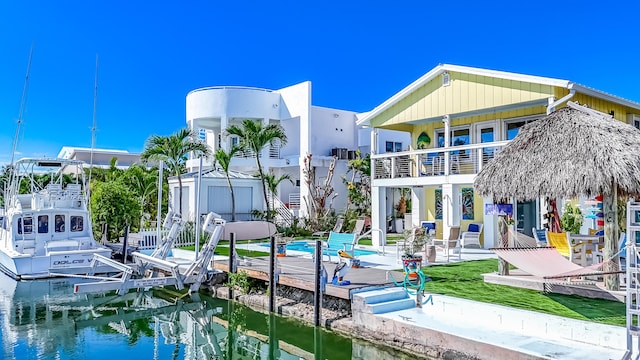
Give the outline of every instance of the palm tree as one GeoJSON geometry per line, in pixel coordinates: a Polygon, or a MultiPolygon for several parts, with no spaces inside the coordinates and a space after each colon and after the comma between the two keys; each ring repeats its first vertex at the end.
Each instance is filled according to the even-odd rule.
{"type": "Polygon", "coordinates": [[[185,170],[186,166],[187,155],[192,152],[195,157],[211,155],[208,147],[205,143],[198,139],[194,132],[188,128],[182,128],[172,135],[166,136],[152,135],[146,142],[144,151],[141,155],[142,160],[146,162],[150,160],[157,161],[163,161],[172,176],[177,176],[179,188],[179,211],[182,215],[182,181],[180,176],[185,170]]]}
{"type": "Polygon", "coordinates": [[[158,173],[148,170],[143,166],[139,164],[134,164],[126,170],[126,175],[128,179],[128,182],[139,197],[141,209],[140,228],[142,230],[145,211],[149,204],[152,195],[157,192],[158,173]]]}
{"type": "Polygon", "coordinates": [[[268,145],[273,145],[275,141],[279,140],[282,145],[286,144],[287,137],[283,128],[278,124],[270,124],[263,126],[262,122],[248,119],[245,119],[240,126],[236,125],[232,125],[226,129],[227,135],[234,135],[239,137],[239,147],[244,151],[250,151],[255,154],[259,177],[260,177],[263,189],[264,198],[267,208],[267,221],[270,221],[270,208],[267,196],[267,188],[263,171],[260,159],[260,152],[268,145]]]}
{"type": "Polygon", "coordinates": [[[276,178],[275,174],[271,172],[264,175],[264,179],[270,192],[272,197],[271,202],[273,203],[277,195],[278,187],[283,180],[287,180],[293,184],[293,180],[291,178],[290,174],[285,173],[276,178]]]}
{"type": "Polygon", "coordinates": [[[215,152],[214,157],[214,168],[217,162],[225,173],[227,181],[231,194],[231,200],[232,210],[231,221],[235,221],[235,197],[233,187],[230,179],[229,172],[229,168],[231,160],[235,154],[240,150],[237,146],[233,146],[228,153],[223,149],[219,149],[215,152]]]}

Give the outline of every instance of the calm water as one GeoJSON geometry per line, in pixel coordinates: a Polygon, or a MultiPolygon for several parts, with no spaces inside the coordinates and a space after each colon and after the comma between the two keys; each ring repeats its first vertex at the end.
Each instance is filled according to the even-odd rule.
{"type": "Polygon", "coordinates": [[[142,292],[131,292],[123,296],[112,294],[73,295],[73,286],[78,279],[60,279],[16,282],[0,273],[0,330],[2,341],[2,359],[117,359],[351,359],[404,359],[403,354],[368,343],[353,340],[311,327],[293,320],[263,314],[236,303],[209,297],[203,294],[179,299],[180,294],[164,289],[142,292]]]}

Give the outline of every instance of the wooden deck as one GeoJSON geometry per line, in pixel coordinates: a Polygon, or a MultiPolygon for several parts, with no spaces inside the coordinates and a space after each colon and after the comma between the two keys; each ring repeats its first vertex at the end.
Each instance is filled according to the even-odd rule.
{"type": "MultiPolygon", "coordinates": [[[[345,286],[332,286],[331,281],[336,264],[328,262],[323,262],[328,275],[328,281],[324,294],[344,299],[350,299],[353,294],[358,292],[386,287],[395,285],[387,277],[387,270],[365,267],[351,269],[344,278],[352,283],[345,286]]],[[[311,259],[293,256],[277,257],[278,263],[281,271],[277,283],[279,284],[314,292],[314,264],[311,259]]],[[[237,271],[245,271],[249,277],[260,279],[265,281],[269,281],[269,258],[265,257],[249,258],[251,266],[237,265],[237,271]]],[[[228,272],[228,261],[214,263],[214,269],[228,272]]],[[[393,272],[394,278],[400,280],[403,275],[399,272],[393,272]]]]}

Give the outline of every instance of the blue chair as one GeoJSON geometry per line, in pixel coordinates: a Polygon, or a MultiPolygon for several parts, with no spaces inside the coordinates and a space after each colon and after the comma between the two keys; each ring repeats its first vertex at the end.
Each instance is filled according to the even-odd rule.
{"type": "Polygon", "coordinates": [[[547,237],[546,235],[547,229],[544,228],[540,229],[534,227],[533,229],[532,227],[532,232],[536,241],[537,246],[539,247],[543,247],[548,246],[547,237]]]}
{"type": "Polygon", "coordinates": [[[435,234],[436,230],[436,222],[434,221],[421,221],[421,227],[425,228],[428,234],[433,235],[435,234]]]}
{"type": "Polygon", "coordinates": [[[481,249],[480,239],[480,235],[482,231],[483,227],[483,223],[470,223],[466,232],[462,232],[460,240],[461,240],[461,246],[464,248],[470,245],[474,245],[481,249]]]}

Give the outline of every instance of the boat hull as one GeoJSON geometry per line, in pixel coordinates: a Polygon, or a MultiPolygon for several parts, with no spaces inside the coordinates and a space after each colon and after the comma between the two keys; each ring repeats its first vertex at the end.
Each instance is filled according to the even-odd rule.
{"type": "MultiPolygon", "coordinates": [[[[99,254],[109,258],[111,254],[111,249],[104,248],[81,250],[51,252],[47,255],[39,256],[19,253],[0,248],[0,269],[12,278],[20,280],[39,279],[55,277],[64,274],[86,274],[93,271],[91,264],[94,254],[99,254]]],[[[105,269],[99,268],[96,272],[109,272],[109,269],[105,269]]]]}

